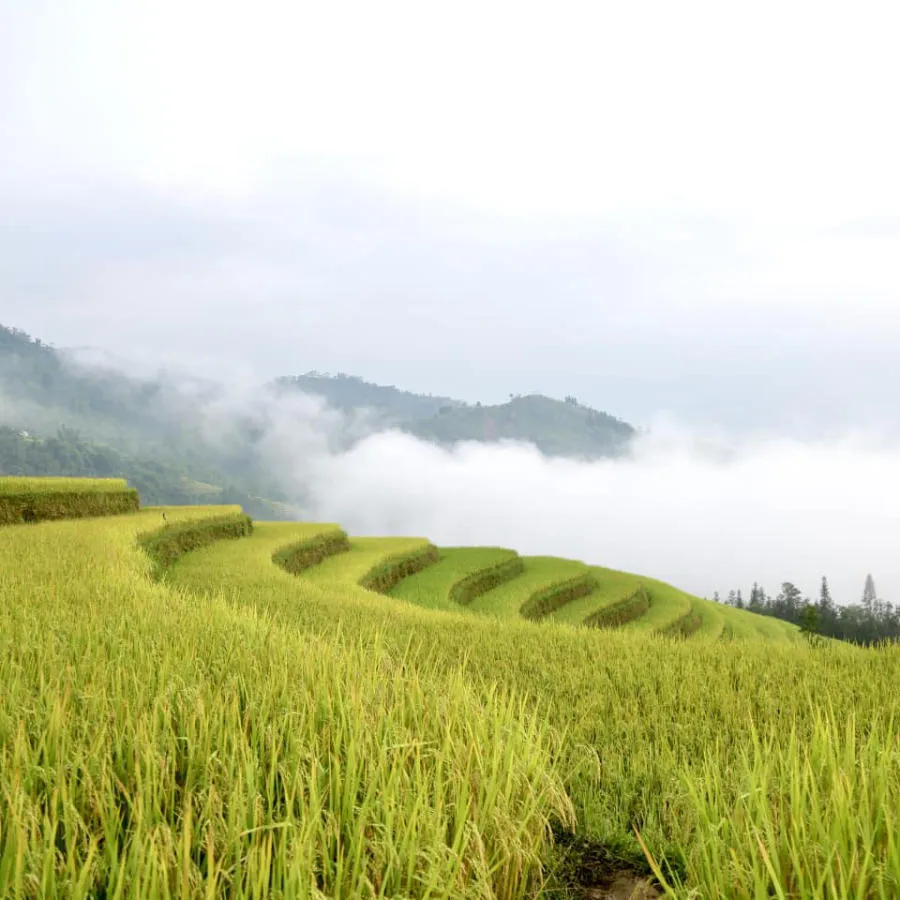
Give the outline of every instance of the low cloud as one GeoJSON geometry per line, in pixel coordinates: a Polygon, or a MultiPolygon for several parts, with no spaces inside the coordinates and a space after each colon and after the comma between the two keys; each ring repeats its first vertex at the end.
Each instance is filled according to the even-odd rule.
{"type": "Polygon", "coordinates": [[[900,523],[900,449],[871,436],[855,435],[828,444],[767,440],[736,446],[700,437],[667,424],[639,437],[630,458],[595,462],[546,458],[526,444],[462,444],[448,451],[396,432],[371,435],[346,452],[299,459],[279,445],[281,472],[306,489],[316,518],[338,521],[355,534],[421,535],[443,545],[496,545],[512,547],[525,554],[558,555],[656,577],[703,596],[739,587],[746,591],[756,579],[773,595],[787,579],[814,597],[822,575],[827,575],[837,601],[857,602],[867,573],[872,572],[885,599],[895,599],[900,585],[896,546],[900,523]]]}

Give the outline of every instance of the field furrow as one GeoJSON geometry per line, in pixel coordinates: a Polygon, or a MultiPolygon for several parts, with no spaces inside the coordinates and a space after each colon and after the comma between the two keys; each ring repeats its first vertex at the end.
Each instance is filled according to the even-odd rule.
{"type": "Polygon", "coordinates": [[[703,637],[711,639],[717,639],[721,637],[725,626],[725,618],[722,614],[720,606],[712,601],[696,599],[694,603],[694,609],[700,617],[701,623],[696,633],[698,637],[703,637]]]}
{"type": "Polygon", "coordinates": [[[503,618],[521,618],[522,608],[533,596],[578,577],[589,574],[589,568],[582,562],[551,557],[534,557],[523,557],[524,571],[520,575],[472,600],[468,608],[475,612],[503,618]]]}
{"type": "Polygon", "coordinates": [[[598,585],[591,594],[563,606],[550,613],[548,619],[574,625],[582,625],[588,617],[629,595],[640,585],[641,580],[639,576],[598,566],[590,566],[589,570],[596,579],[598,585]]]}
{"type": "Polygon", "coordinates": [[[663,632],[668,628],[675,626],[680,621],[691,615],[693,597],[671,586],[652,579],[643,579],[642,584],[650,597],[650,607],[645,614],[625,624],[622,628],[639,631],[663,632]]]}
{"type": "Polygon", "coordinates": [[[440,548],[440,559],[438,563],[404,579],[389,591],[390,596],[430,609],[458,612],[481,593],[515,576],[522,570],[516,564],[520,557],[514,551],[501,548],[479,547],[440,548]]]}

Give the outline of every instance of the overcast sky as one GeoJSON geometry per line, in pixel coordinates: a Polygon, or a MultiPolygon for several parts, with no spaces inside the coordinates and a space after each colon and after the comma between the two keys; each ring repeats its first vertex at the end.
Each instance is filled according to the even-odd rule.
{"type": "Polygon", "coordinates": [[[502,400],[511,391],[569,394],[642,425],[663,411],[689,422],[797,433],[856,425],[900,426],[895,390],[900,371],[900,137],[896,110],[898,13],[891,4],[723,3],[370,3],[197,0],[0,1],[0,319],[61,346],[99,346],[137,362],[265,377],[316,370],[353,372],[380,382],[471,399],[502,400]]]}

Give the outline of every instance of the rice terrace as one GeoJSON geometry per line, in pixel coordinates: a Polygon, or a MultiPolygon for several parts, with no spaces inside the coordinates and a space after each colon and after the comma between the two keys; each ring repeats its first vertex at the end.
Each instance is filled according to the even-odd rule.
{"type": "Polygon", "coordinates": [[[793,625],[700,599],[654,579],[567,559],[525,556],[497,547],[436,547],[424,536],[355,539],[336,524],[252,521],[238,506],[140,507],[137,492],[115,480],[1,478],[0,483],[0,896],[14,898],[498,898],[555,897],[898,898],[900,889],[900,645],[860,647],[834,641],[809,642],[793,625]]]}

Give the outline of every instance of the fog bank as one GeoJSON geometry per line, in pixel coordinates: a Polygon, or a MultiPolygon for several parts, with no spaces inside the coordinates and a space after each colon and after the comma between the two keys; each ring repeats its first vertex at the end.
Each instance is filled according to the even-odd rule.
{"type": "Polygon", "coordinates": [[[444,545],[485,544],[508,546],[527,554],[562,555],[659,578],[705,597],[737,587],[747,591],[755,579],[774,595],[787,579],[815,597],[822,575],[827,575],[837,602],[858,602],[867,572],[872,572],[882,597],[895,600],[900,584],[897,544],[900,533],[900,448],[861,433],[819,445],[775,440],[733,446],[681,431],[668,424],[638,438],[631,458],[593,462],[543,458],[531,445],[463,443],[450,452],[396,432],[370,436],[346,452],[293,456],[282,438],[267,447],[286,476],[307,489],[315,517],[337,521],[356,534],[422,535],[444,545]]]}

